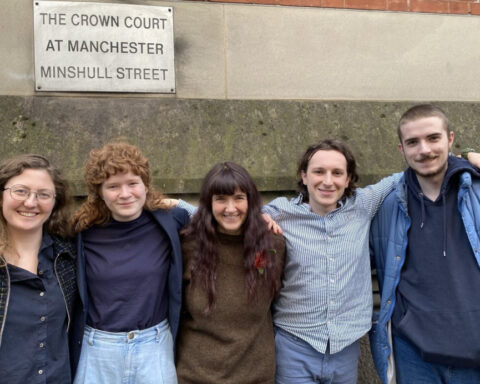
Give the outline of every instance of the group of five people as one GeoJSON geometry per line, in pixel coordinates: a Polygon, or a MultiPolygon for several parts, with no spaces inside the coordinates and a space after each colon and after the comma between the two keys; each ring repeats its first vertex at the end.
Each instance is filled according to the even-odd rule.
{"type": "MultiPolygon", "coordinates": [[[[17,383],[233,383],[317,383],[356,384],[360,338],[371,329],[371,350],[379,376],[384,383],[480,383],[480,303],[475,297],[480,288],[480,171],[467,161],[449,155],[454,140],[446,115],[433,105],[416,105],[403,114],[398,127],[399,145],[409,169],[365,188],[357,188],[358,178],[354,156],[345,143],[327,139],[309,147],[300,160],[297,176],[300,195],[293,199],[279,198],[262,207],[260,195],[249,173],[235,162],[216,164],[205,176],[200,192],[198,209],[183,201],[169,200],[153,187],[148,161],[135,146],[122,142],[111,143],[90,152],[84,172],[89,195],[72,216],[68,187],[59,172],[41,155],[20,155],[0,163],[1,204],[0,241],[0,382],[17,383]],[[372,325],[371,267],[376,268],[382,303],[372,325]],[[284,236],[272,233],[271,227],[280,227],[284,236]]],[[[477,167],[480,155],[464,152],[477,167]]]]}

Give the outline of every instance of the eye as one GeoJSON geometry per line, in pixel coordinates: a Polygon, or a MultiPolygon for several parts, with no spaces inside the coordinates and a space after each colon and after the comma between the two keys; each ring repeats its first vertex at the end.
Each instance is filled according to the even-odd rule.
{"type": "Polygon", "coordinates": [[[107,185],[106,188],[108,190],[114,190],[118,188],[118,186],[116,185],[107,185]]]}
{"type": "Polygon", "coordinates": [[[236,195],[235,198],[237,200],[245,200],[247,199],[246,195],[236,195]]]}
{"type": "Polygon", "coordinates": [[[344,172],[340,170],[337,170],[332,173],[336,176],[341,176],[345,173],[344,172]]]}
{"type": "Polygon", "coordinates": [[[17,188],[12,188],[12,192],[19,196],[27,196],[30,192],[31,191],[27,188],[21,187],[15,187],[17,188]]]}
{"type": "Polygon", "coordinates": [[[45,191],[41,190],[42,191],[38,191],[37,195],[40,200],[50,200],[53,196],[53,192],[49,191],[45,191]]]}
{"type": "Polygon", "coordinates": [[[212,200],[215,201],[224,201],[225,199],[226,198],[222,195],[213,195],[212,200]]]}

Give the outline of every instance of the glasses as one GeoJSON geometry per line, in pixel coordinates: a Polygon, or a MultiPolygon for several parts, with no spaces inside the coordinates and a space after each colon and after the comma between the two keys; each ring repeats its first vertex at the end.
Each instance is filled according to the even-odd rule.
{"type": "Polygon", "coordinates": [[[21,185],[15,185],[13,186],[4,188],[4,190],[10,190],[10,194],[13,199],[20,201],[24,201],[28,199],[32,193],[34,194],[38,201],[43,202],[51,202],[55,197],[55,193],[52,191],[47,189],[43,189],[35,191],[30,190],[28,187],[21,185]]]}

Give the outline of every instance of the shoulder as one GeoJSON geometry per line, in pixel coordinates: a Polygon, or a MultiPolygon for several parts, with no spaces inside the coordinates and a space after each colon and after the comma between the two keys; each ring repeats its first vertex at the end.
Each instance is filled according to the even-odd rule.
{"type": "Polygon", "coordinates": [[[286,241],[284,236],[279,234],[272,234],[271,237],[272,237],[274,246],[276,250],[284,250],[286,245],[286,241]]]}
{"type": "Polygon", "coordinates": [[[179,228],[183,228],[189,221],[189,217],[188,213],[185,209],[176,207],[169,209],[160,209],[151,211],[152,215],[158,220],[162,221],[166,219],[173,220],[177,224],[179,228]]]}
{"type": "Polygon", "coordinates": [[[73,239],[72,240],[68,239],[64,239],[54,236],[52,236],[53,243],[55,252],[58,254],[64,254],[68,255],[73,258],[77,257],[76,256],[76,251],[73,239]]]}

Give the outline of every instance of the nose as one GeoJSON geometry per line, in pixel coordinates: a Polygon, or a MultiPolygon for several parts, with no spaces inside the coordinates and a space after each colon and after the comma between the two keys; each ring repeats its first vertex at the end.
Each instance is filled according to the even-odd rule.
{"type": "Polygon", "coordinates": [[[235,211],[235,204],[233,200],[227,200],[226,205],[226,211],[229,212],[235,211]]]}
{"type": "Polygon", "coordinates": [[[128,186],[126,185],[120,187],[119,197],[124,198],[126,198],[130,196],[130,190],[128,186]]]}
{"type": "Polygon", "coordinates": [[[30,193],[26,200],[24,200],[23,204],[27,207],[33,207],[37,205],[38,204],[37,193],[35,192],[30,192],[30,193]]]}
{"type": "Polygon", "coordinates": [[[431,149],[429,145],[426,141],[422,140],[419,143],[419,147],[420,153],[424,153],[422,154],[428,153],[432,150],[431,149]]]}
{"type": "Polygon", "coordinates": [[[327,185],[331,185],[332,183],[332,174],[330,172],[326,172],[324,176],[324,178],[323,183],[327,185]]]}

